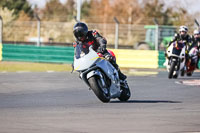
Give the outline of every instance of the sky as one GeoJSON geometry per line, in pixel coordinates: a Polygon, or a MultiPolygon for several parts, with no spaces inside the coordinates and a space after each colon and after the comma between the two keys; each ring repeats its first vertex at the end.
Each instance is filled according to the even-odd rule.
{"type": "Polygon", "coordinates": [[[174,8],[179,7],[181,7],[185,9],[190,13],[192,14],[196,12],[200,12],[200,6],[199,8],[200,4],[200,0],[164,0],[165,4],[168,6],[173,7],[174,5],[174,8]]]}
{"type": "MultiPolygon", "coordinates": [[[[30,4],[36,5],[35,4],[40,8],[44,7],[46,2],[49,0],[28,0],[30,4]]],[[[61,3],[64,3],[68,0],[60,0],[61,3]]]]}

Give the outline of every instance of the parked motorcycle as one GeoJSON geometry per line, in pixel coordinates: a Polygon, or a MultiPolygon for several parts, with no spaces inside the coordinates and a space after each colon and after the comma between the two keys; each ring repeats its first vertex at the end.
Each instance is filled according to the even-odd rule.
{"type": "Polygon", "coordinates": [[[167,56],[167,62],[166,66],[168,73],[168,77],[169,79],[173,78],[177,78],[180,72],[181,72],[181,76],[182,75],[184,74],[185,60],[185,56],[186,46],[184,42],[180,41],[176,41],[172,43],[168,48],[166,52],[167,56]]]}
{"type": "Polygon", "coordinates": [[[80,47],[77,46],[75,53],[74,62],[74,70],[80,73],[80,77],[89,87],[102,102],[108,102],[113,98],[117,98],[121,101],[126,101],[130,98],[131,94],[127,81],[120,81],[119,77],[118,72],[109,61],[105,60],[105,58],[99,56],[98,53],[93,50],[92,46],[89,47],[89,51],[82,51],[80,47]]]}
{"type": "Polygon", "coordinates": [[[188,58],[186,62],[186,72],[187,76],[192,76],[193,73],[196,68],[198,57],[198,48],[196,47],[192,47],[194,48],[191,48],[190,52],[189,50],[188,58]]]}

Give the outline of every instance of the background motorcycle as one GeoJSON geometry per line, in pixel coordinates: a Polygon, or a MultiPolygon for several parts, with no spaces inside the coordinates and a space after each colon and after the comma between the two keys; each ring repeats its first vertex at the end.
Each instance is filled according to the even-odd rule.
{"type": "Polygon", "coordinates": [[[169,47],[166,52],[167,54],[167,65],[166,65],[168,73],[168,77],[169,79],[173,78],[177,78],[179,74],[179,72],[184,73],[185,61],[185,54],[186,46],[184,42],[180,41],[175,41],[177,42],[173,42],[169,47]]]}
{"type": "Polygon", "coordinates": [[[99,55],[93,50],[91,46],[89,47],[89,51],[87,51],[83,52],[81,48],[77,46],[76,48],[74,60],[74,67],[76,72],[77,70],[80,74],[80,77],[93,91],[98,98],[103,102],[109,102],[111,98],[117,98],[121,101],[127,101],[130,97],[131,95],[129,87],[126,80],[124,81],[120,81],[119,77],[118,72],[112,65],[109,61],[105,60],[103,57],[99,57],[99,55]]]}

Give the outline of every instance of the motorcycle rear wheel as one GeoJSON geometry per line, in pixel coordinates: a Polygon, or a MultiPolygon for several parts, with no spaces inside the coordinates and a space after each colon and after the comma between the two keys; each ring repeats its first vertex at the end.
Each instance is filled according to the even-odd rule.
{"type": "Polygon", "coordinates": [[[91,76],[93,77],[89,78],[88,82],[89,82],[91,88],[95,94],[99,99],[101,101],[105,103],[109,102],[110,100],[109,92],[108,90],[107,95],[105,91],[102,90],[105,88],[102,88],[100,82],[101,84],[100,78],[97,76],[91,76]]]}
{"type": "Polygon", "coordinates": [[[194,73],[191,72],[187,73],[187,76],[192,76],[192,74],[194,73]]]}

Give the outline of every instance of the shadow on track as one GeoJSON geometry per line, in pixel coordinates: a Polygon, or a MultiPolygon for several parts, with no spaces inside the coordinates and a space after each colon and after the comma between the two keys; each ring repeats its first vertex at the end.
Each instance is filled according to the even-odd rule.
{"type": "Polygon", "coordinates": [[[183,103],[179,101],[175,101],[163,100],[130,100],[125,102],[117,101],[112,101],[109,103],[183,103]]]}

